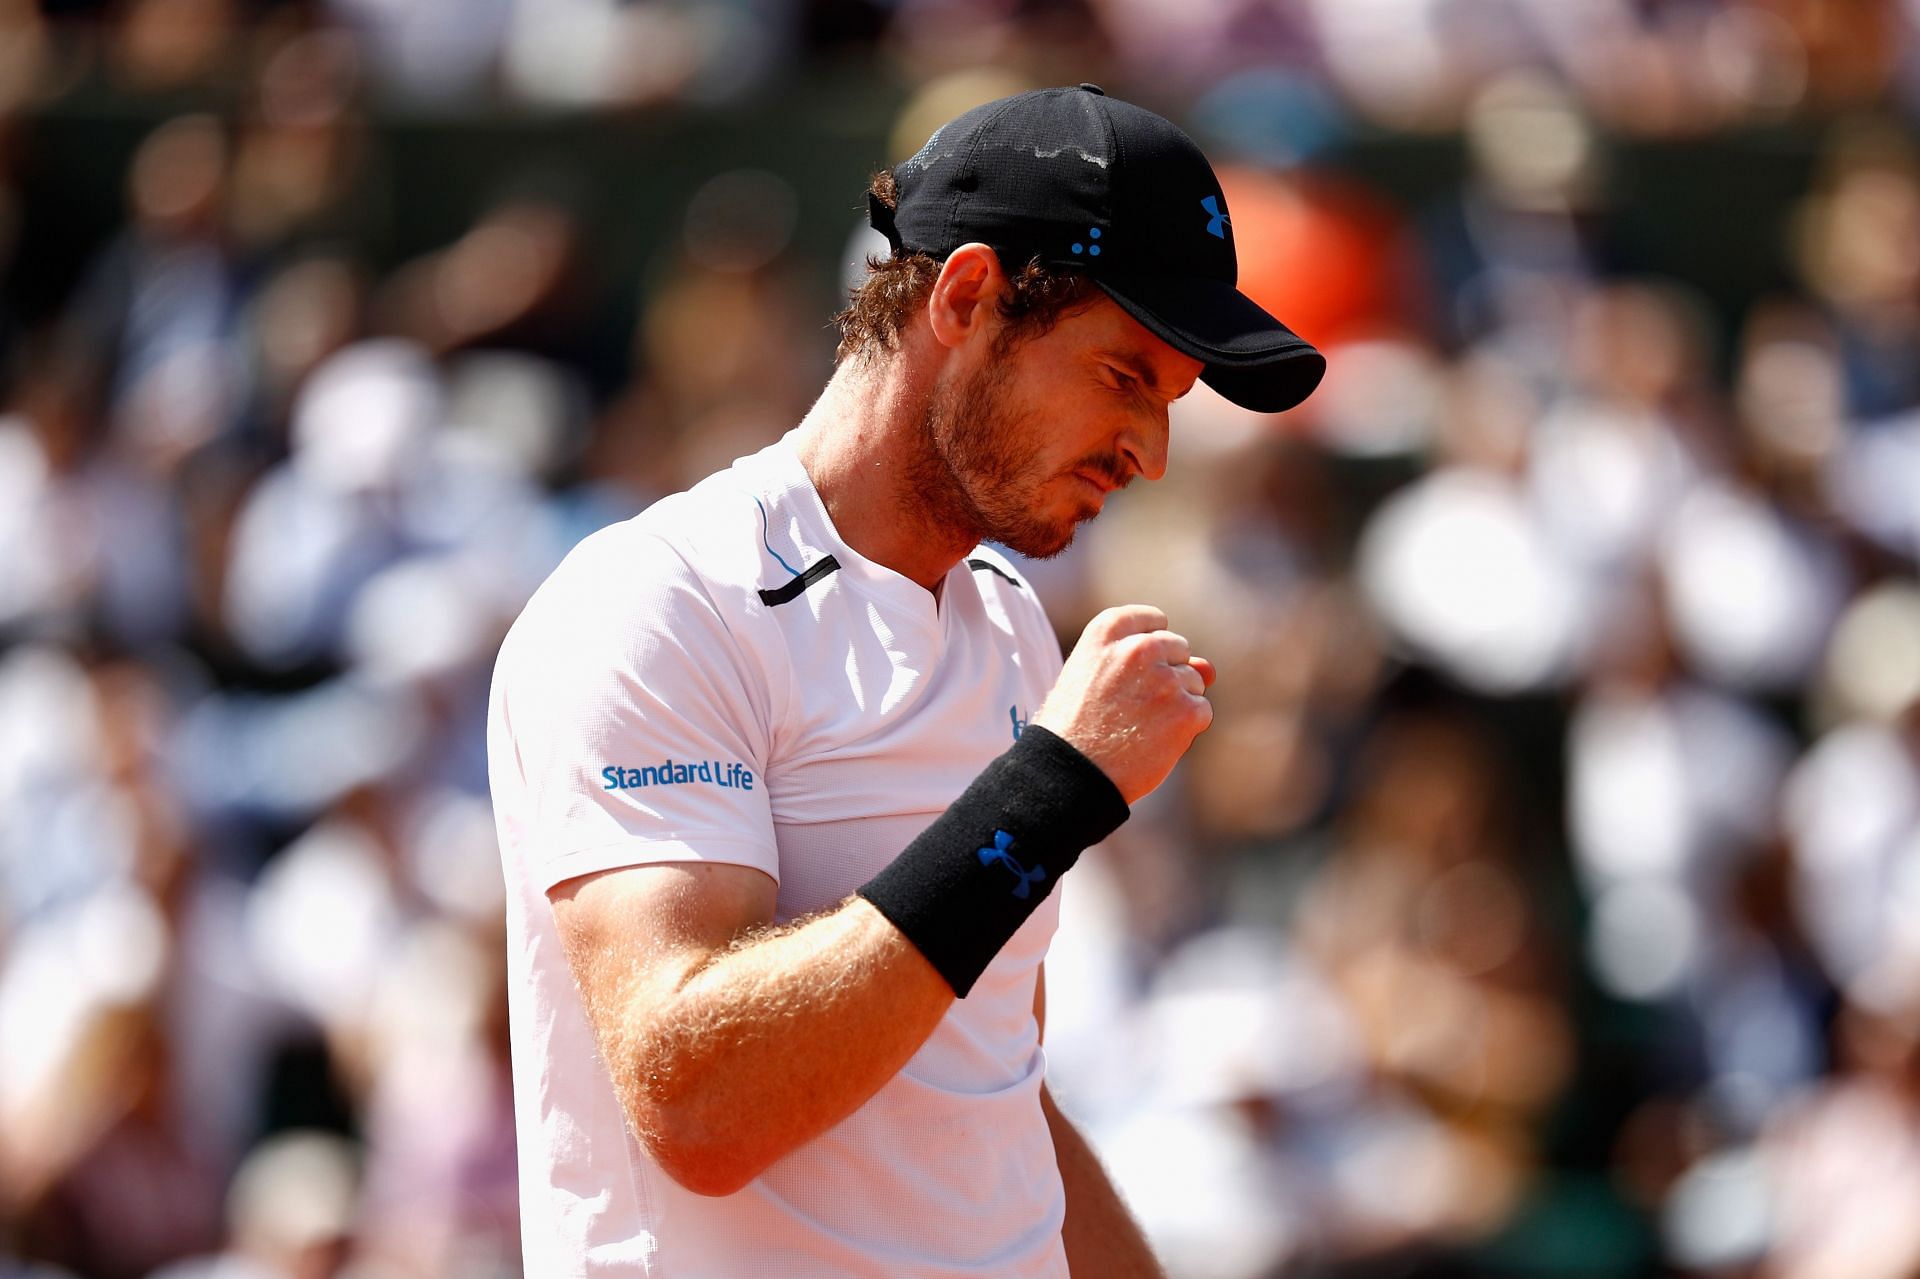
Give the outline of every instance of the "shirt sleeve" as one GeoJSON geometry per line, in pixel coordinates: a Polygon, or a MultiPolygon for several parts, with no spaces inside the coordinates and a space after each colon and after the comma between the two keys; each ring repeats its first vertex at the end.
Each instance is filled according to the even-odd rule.
{"type": "Polygon", "coordinates": [[[542,892],[569,878],[624,866],[672,862],[718,862],[752,867],[780,879],[766,781],[768,698],[765,681],[741,650],[707,590],[677,551],[657,538],[626,536],[582,546],[536,596],[504,644],[495,675],[489,726],[490,768],[502,840],[516,845],[522,866],[542,892]]]}

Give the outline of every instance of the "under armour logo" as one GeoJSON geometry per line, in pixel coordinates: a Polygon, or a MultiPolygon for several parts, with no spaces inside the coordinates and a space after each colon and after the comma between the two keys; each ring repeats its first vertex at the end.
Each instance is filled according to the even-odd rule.
{"type": "Polygon", "coordinates": [[[1202,206],[1211,216],[1207,228],[1208,233],[1218,238],[1227,239],[1225,228],[1229,223],[1229,216],[1219,208],[1218,197],[1209,195],[1200,202],[1202,206]]]}
{"type": "Polygon", "coordinates": [[[993,848],[983,847],[978,850],[979,861],[984,866],[999,862],[1008,868],[1016,877],[1017,882],[1012,890],[1012,895],[1023,900],[1030,898],[1033,884],[1046,879],[1045,867],[1037,866],[1031,870],[1026,869],[1011,854],[1010,850],[1014,842],[1013,837],[1004,831],[996,830],[993,848]]]}

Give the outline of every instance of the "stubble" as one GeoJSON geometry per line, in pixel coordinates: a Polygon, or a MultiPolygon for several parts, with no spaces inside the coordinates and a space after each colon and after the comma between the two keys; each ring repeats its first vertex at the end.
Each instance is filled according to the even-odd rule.
{"type": "Polygon", "coordinates": [[[966,542],[994,541],[1032,558],[1049,558],[1065,550],[1071,543],[1079,522],[1095,514],[1090,505],[1081,516],[1065,520],[1048,518],[1035,507],[1039,489],[1050,477],[1040,473],[1036,445],[1045,424],[1010,411],[1005,393],[1009,375],[1004,361],[996,360],[956,384],[942,384],[931,395],[921,422],[921,446],[903,500],[911,508],[902,515],[948,536],[959,533],[966,542]]]}

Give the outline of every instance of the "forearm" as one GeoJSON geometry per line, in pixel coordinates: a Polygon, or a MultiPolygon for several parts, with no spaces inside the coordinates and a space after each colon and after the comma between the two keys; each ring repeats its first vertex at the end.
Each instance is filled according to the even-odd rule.
{"type": "Polygon", "coordinates": [[[857,898],[797,926],[763,932],[689,963],[626,999],[617,1017],[605,1018],[602,1048],[637,1136],[679,1181],[705,1193],[730,1193],[783,1155],[835,1125],[871,1097],[919,1049],[953,1001],[953,991],[913,945],[868,903],[857,898]]]}
{"type": "Polygon", "coordinates": [[[1074,1125],[1055,1106],[1050,1096],[1043,1091],[1042,1098],[1064,1187],[1066,1206],[1063,1240],[1071,1275],[1100,1279],[1166,1279],[1140,1227],[1117,1194],[1103,1166],[1074,1125]]]}

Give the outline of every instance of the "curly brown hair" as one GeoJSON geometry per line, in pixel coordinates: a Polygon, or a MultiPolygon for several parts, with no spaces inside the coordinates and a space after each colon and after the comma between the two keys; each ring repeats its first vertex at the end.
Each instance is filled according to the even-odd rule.
{"type": "MultiPolygon", "coordinates": [[[[851,292],[848,306],[833,318],[841,333],[835,362],[854,356],[868,357],[897,347],[901,332],[925,303],[942,265],[925,252],[887,258],[868,256],[868,278],[851,292]]],[[[1100,291],[1081,270],[1045,265],[1036,257],[1009,274],[1010,289],[999,299],[999,313],[1007,326],[998,339],[1002,350],[1021,339],[1042,334],[1062,318],[1092,302],[1100,291]]],[[[897,207],[898,194],[893,172],[884,169],[873,177],[869,192],[891,209],[897,207]]]]}

